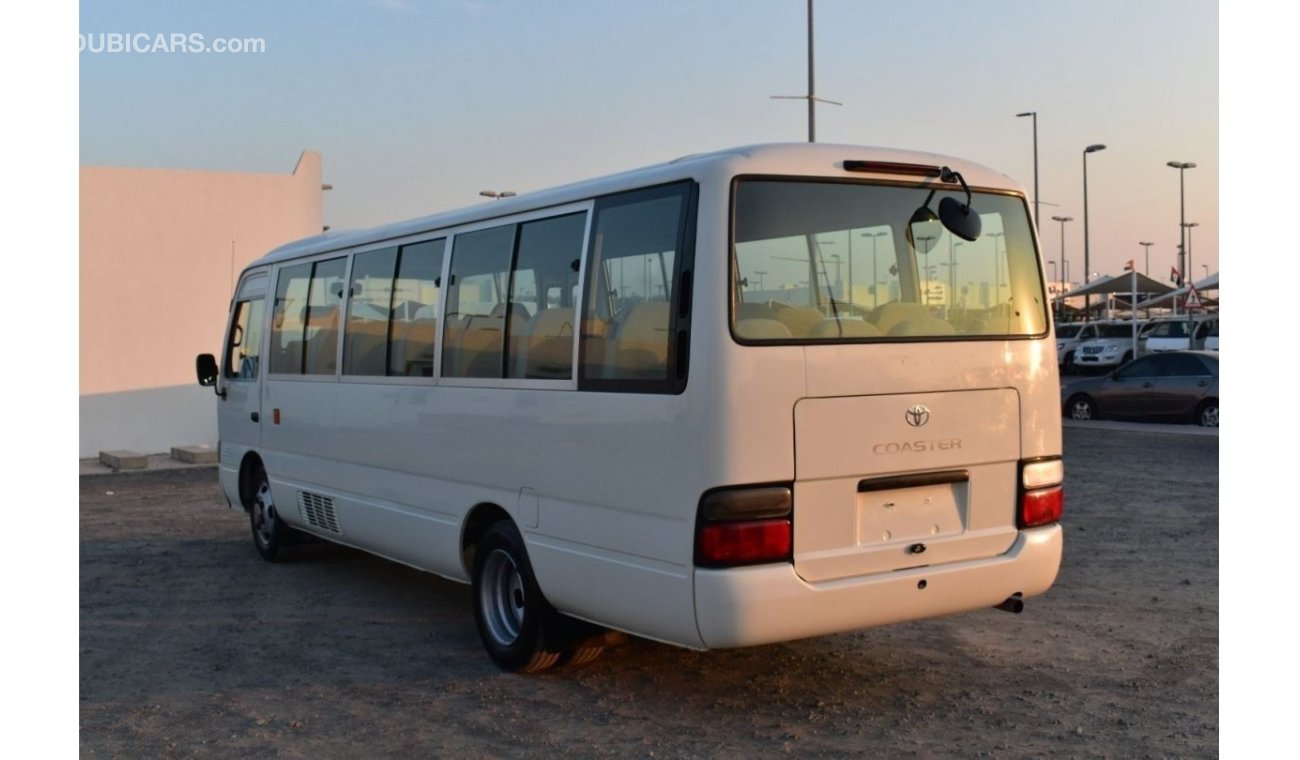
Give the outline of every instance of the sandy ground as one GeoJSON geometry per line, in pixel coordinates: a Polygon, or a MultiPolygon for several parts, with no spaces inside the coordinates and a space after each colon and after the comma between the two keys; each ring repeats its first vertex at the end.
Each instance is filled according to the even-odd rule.
{"type": "Polygon", "coordinates": [[[302,547],[288,564],[266,564],[255,555],[245,517],[225,509],[212,468],[82,478],[80,516],[80,748],[86,757],[259,756],[309,757],[517,755],[749,757],[781,753],[912,757],[1214,757],[1218,755],[1218,438],[1070,427],[1066,433],[1067,490],[1066,553],[1058,584],[1019,615],[988,611],[752,649],[698,653],[634,639],[586,667],[532,676],[503,675],[483,654],[474,629],[468,588],[327,543],[302,547]]]}

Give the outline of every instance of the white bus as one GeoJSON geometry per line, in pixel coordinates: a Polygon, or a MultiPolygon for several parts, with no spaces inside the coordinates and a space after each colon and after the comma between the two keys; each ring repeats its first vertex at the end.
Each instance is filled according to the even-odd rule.
{"type": "Polygon", "coordinates": [[[736,148],[365,231],[321,235],[275,249],[240,274],[222,355],[198,357],[198,377],[219,395],[220,481],[231,507],[249,512],[256,549],[272,561],[301,533],[354,547],[471,585],[477,626],[490,657],[503,669],[526,672],[594,657],[614,630],[698,650],[756,645],[989,607],[1015,611],[1054,582],[1062,553],[1062,446],[1058,375],[1041,260],[1023,189],[1001,173],[950,157],[852,146],[797,144],[736,148]]]}

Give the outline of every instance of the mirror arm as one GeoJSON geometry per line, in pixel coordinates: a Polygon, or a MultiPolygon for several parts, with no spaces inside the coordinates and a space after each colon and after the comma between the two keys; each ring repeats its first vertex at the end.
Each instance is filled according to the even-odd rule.
{"type": "Polygon", "coordinates": [[[966,195],[966,204],[969,208],[972,202],[972,194],[966,182],[960,173],[945,166],[941,168],[941,182],[951,183],[955,181],[959,183],[966,195]]]}

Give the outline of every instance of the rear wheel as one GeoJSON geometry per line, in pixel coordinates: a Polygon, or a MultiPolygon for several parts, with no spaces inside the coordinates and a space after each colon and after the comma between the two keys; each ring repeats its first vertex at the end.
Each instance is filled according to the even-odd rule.
{"type": "Polygon", "coordinates": [[[1217,400],[1208,400],[1199,407],[1197,414],[1197,420],[1200,425],[1204,427],[1212,427],[1217,428],[1219,425],[1219,405],[1217,400]]]}
{"type": "Polygon", "coordinates": [[[516,528],[508,522],[498,522],[485,532],[476,550],[472,583],[476,624],[483,644],[492,660],[502,669],[513,672],[538,672],[556,665],[564,650],[554,639],[558,615],[544,598],[536,581],[521,538],[516,528]]]}
{"type": "Polygon", "coordinates": [[[1067,404],[1067,411],[1070,418],[1076,420],[1094,420],[1098,418],[1098,412],[1095,402],[1089,397],[1085,395],[1072,397],[1067,404]]]}

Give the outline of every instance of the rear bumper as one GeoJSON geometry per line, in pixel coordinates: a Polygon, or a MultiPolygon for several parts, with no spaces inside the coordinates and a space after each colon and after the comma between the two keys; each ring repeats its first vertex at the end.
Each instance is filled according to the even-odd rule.
{"type": "Polygon", "coordinates": [[[797,576],[792,565],[769,565],[723,570],[695,570],[695,596],[697,623],[706,648],[723,648],[755,645],[828,634],[991,607],[1018,592],[1028,597],[1043,593],[1054,583],[1062,554],[1063,530],[1059,524],[1022,531],[1010,550],[997,557],[942,566],[810,584],[797,576]]]}

